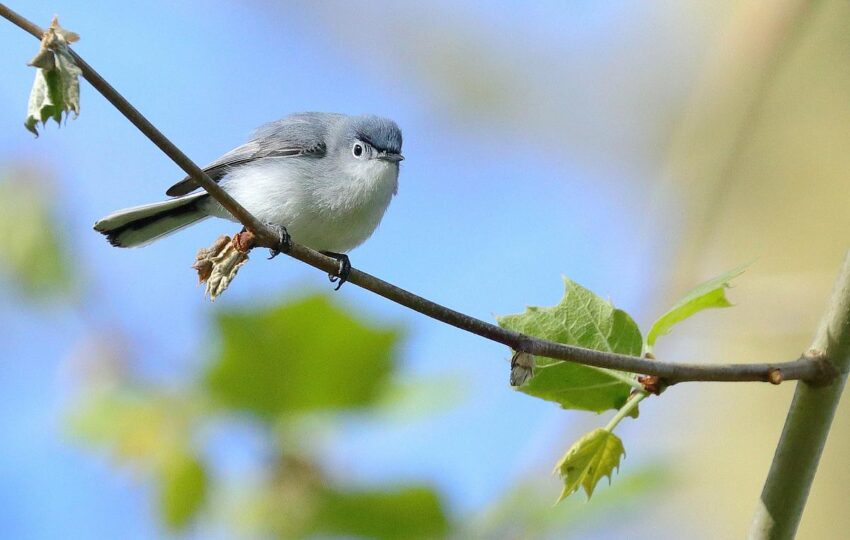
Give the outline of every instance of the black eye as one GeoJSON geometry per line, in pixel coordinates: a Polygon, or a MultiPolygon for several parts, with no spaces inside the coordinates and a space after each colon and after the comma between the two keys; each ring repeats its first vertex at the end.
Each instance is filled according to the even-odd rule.
{"type": "Polygon", "coordinates": [[[363,155],[364,150],[363,145],[359,143],[355,143],[353,147],[352,152],[355,157],[359,157],[363,155]]]}

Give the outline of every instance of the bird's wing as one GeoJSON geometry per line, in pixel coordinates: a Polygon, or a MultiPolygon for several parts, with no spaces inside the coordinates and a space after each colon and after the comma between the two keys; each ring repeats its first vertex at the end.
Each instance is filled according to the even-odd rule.
{"type": "MultiPolygon", "coordinates": [[[[265,158],[288,157],[304,157],[319,158],[325,155],[326,148],[325,139],[329,123],[338,115],[310,113],[302,113],[265,125],[258,129],[252,140],[228,152],[203,169],[216,183],[234,167],[265,158]]],[[[195,181],[188,176],[167,190],[166,195],[174,197],[185,195],[199,188],[195,181]]]]}

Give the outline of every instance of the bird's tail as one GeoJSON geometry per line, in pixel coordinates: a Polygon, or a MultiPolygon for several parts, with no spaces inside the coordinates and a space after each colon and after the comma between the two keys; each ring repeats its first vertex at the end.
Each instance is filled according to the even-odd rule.
{"type": "Polygon", "coordinates": [[[209,195],[205,193],[198,193],[161,202],[120,210],[105,217],[95,223],[94,229],[105,235],[111,244],[118,247],[135,247],[144,245],[169,234],[177,231],[208,216],[206,212],[200,207],[200,203],[209,195]]]}

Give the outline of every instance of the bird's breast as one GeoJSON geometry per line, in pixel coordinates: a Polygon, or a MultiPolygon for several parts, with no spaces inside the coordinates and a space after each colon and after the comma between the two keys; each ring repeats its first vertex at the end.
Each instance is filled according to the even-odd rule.
{"type": "Polygon", "coordinates": [[[310,209],[291,221],[290,232],[295,240],[315,249],[342,253],[351,250],[369,238],[378,226],[393,196],[397,190],[398,166],[384,162],[374,163],[370,161],[315,177],[308,182],[303,198],[311,202],[305,206],[310,209]]]}
{"type": "MultiPolygon", "coordinates": [[[[279,162],[263,163],[234,170],[221,185],[261,221],[286,227],[294,241],[320,251],[347,252],[368,239],[376,229],[397,189],[398,169],[396,164],[375,160],[370,160],[343,168],[325,168],[318,162],[297,164],[290,158],[282,158],[279,162]]],[[[231,217],[216,205],[216,215],[231,217]]]]}

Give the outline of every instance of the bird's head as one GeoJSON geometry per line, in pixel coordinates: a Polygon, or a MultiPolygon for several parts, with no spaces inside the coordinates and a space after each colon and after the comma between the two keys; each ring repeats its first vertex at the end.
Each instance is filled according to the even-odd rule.
{"type": "Polygon", "coordinates": [[[401,155],[402,143],[402,134],[397,125],[391,120],[375,116],[367,115],[348,118],[344,127],[341,147],[339,151],[347,155],[348,159],[364,162],[372,160],[377,160],[397,168],[399,162],[405,158],[401,155]]]}

